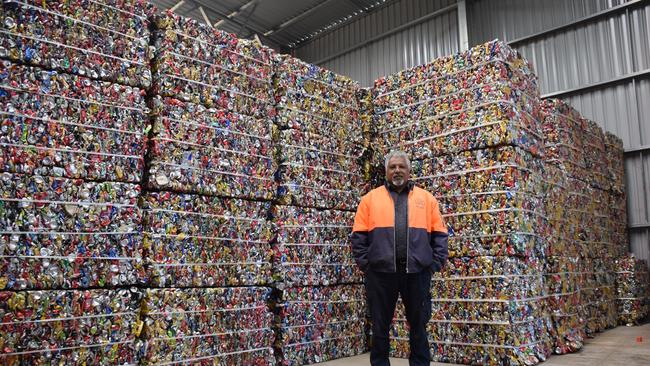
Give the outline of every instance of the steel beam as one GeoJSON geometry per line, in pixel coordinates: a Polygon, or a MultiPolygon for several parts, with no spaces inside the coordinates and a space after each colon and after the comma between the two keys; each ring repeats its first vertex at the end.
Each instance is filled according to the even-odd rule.
{"type": "Polygon", "coordinates": [[[280,45],[275,41],[267,37],[263,36],[263,31],[260,30],[235,18],[229,19],[228,20],[228,16],[225,12],[215,8],[210,1],[202,0],[191,0],[196,4],[203,7],[205,11],[206,9],[216,14],[220,17],[239,26],[249,30],[251,33],[258,34],[262,38],[270,43],[275,45],[279,47],[280,45]]]}
{"type": "Polygon", "coordinates": [[[624,152],[625,155],[628,155],[642,153],[648,151],[650,151],[650,145],[643,145],[638,147],[627,149],[624,152]]]}
{"type": "Polygon", "coordinates": [[[469,48],[469,42],[467,20],[466,1],[464,0],[457,1],[458,11],[457,10],[458,18],[458,23],[459,45],[459,51],[467,51],[469,48]]]}
{"type": "Polygon", "coordinates": [[[183,0],[179,0],[175,5],[170,8],[170,11],[174,12],[180,7],[184,4],[185,4],[185,1],[183,0]]]}
{"type": "Polygon", "coordinates": [[[208,26],[213,27],[213,26],[210,20],[204,10],[202,6],[199,6],[199,10],[205,22],[208,26]]]}
{"type": "Polygon", "coordinates": [[[258,1],[259,0],[252,0],[239,7],[238,9],[233,11],[229,14],[223,19],[219,20],[215,25],[215,27],[218,27],[228,20],[231,20],[242,12],[247,8],[254,4],[256,5],[258,1]]]}
{"type": "Polygon", "coordinates": [[[627,228],[628,230],[632,230],[636,231],[637,230],[650,229],[650,222],[645,222],[647,223],[630,224],[627,228]]]}
{"type": "Polygon", "coordinates": [[[549,93],[545,94],[540,97],[544,98],[548,98],[574,94],[588,90],[605,87],[609,85],[618,83],[632,79],[636,79],[646,77],[650,75],[650,69],[646,69],[637,72],[624,75],[608,80],[594,83],[570,89],[549,93]]]}
{"type": "MultiPolygon", "coordinates": [[[[211,11],[216,14],[224,20],[231,22],[239,26],[245,25],[243,24],[245,23],[235,18],[228,18],[230,14],[227,14],[223,11],[216,8],[209,1],[203,0],[191,0],[198,5],[203,7],[205,9],[211,11]]],[[[247,25],[244,27],[254,33],[263,34],[260,29],[257,29],[250,25],[247,25]]]]}

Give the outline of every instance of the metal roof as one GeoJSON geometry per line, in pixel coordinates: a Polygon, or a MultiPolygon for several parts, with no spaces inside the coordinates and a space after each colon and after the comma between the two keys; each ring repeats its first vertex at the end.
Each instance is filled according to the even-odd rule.
{"type": "Polygon", "coordinates": [[[209,23],[216,28],[236,34],[241,38],[250,38],[257,34],[263,43],[274,48],[287,52],[314,38],[333,30],[383,6],[395,0],[150,0],[161,11],[172,9],[177,14],[193,18],[204,23],[209,23]]]}

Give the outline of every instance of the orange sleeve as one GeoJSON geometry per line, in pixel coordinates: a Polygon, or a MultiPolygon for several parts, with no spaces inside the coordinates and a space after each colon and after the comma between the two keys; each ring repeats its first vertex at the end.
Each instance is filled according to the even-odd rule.
{"type": "Polygon", "coordinates": [[[369,218],[369,210],[368,199],[369,201],[368,195],[363,196],[359,205],[355,216],[353,228],[353,232],[366,232],[370,231],[369,218]]]}
{"type": "Polygon", "coordinates": [[[441,213],[438,202],[435,197],[431,197],[433,201],[431,207],[432,207],[431,218],[431,232],[438,232],[447,234],[447,228],[441,213]]]}
{"type": "Polygon", "coordinates": [[[360,270],[364,272],[368,270],[368,256],[369,244],[368,240],[370,228],[369,227],[369,199],[367,194],[361,200],[356,213],[353,227],[353,231],[350,237],[352,246],[352,250],[355,261],[360,269],[360,270]]]}

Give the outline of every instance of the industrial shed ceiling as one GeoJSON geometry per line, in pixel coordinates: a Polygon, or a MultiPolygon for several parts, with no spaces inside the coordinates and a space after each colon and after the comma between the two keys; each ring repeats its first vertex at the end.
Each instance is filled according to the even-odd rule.
{"type": "Polygon", "coordinates": [[[332,30],[394,1],[395,0],[152,0],[161,12],[170,8],[177,14],[193,18],[204,23],[209,23],[216,28],[236,34],[241,38],[250,38],[257,35],[264,44],[282,51],[287,52],[316,37],[332,30]]]}

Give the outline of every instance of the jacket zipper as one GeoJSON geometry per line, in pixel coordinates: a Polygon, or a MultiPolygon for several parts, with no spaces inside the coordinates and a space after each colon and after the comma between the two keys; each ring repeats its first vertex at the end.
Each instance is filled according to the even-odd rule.
{"type": "Polygon", "coordinates": [[[411,191],[409,191],[407,195],[407,203],[406,201],[407,209],[406,216],[407,222],[406,243],[407,250],[406,255],[407,255],[406,266],[406,273],[409,273],[408,267],[409,259],[409,234],[410,230],[409,217],[409,209],[410,211],[409,199],[411,195],[411,191]]]}
{"type": "MultiPolygon", "coordinates": [[[[388,194],[388,195],[391,200],[393,204],[394,219],[393,226],[394,236],[393,240],[394,254],[394,270],[397,274],[396,255],[396,228],[395,207],[395,202],[392,197],[392,195],[389,189],[387,188],[386,190],[388,194]]],[[[408,247],[407,250],[408,252],[408,247]]]]}

